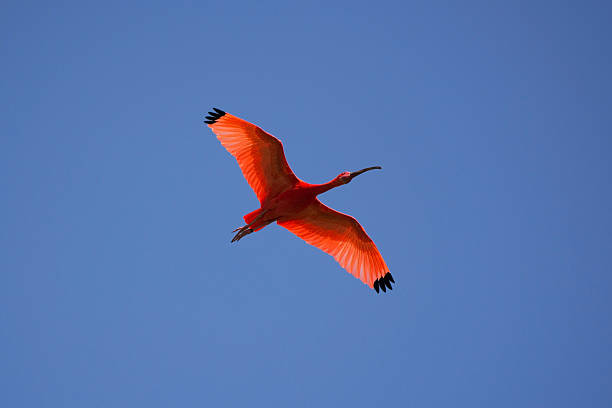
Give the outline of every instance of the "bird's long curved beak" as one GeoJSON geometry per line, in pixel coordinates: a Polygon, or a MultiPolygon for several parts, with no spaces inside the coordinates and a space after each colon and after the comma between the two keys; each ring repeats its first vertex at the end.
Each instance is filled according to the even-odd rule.
{"type": "Polygon", "coordinates": [[[365,172],[376,169],[382,169],[382,167],[378,166],[375,166],[366,168],[363,169],[355,172],[351,172],[350,175],[350,180],[351,180],[355,177],[365,172]]]}

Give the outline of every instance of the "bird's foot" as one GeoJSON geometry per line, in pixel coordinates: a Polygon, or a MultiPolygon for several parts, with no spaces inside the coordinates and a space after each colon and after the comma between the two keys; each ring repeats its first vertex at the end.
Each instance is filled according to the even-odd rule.
{"type": "Polygon", "coordinates": [[[233,231],[234,232],[238,231],[238,232],[233,238],[231,241],[232,243],[236,241],[238,241],[243,237],[253,232],[253,230],[247,225],[248,226],[241,227],[233,231]]]}

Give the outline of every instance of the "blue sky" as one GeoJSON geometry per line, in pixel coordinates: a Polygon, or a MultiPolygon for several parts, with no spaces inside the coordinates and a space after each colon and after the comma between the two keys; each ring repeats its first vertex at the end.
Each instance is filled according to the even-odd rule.
{"type": "Polygon", "coordinates": [[[611,164],[612,104],[610,6],[604,2],[251,2],[7,3],[0,16],[1,65],[0,234],[0,404],[9,407],[313,406],[519,407],[608,407],[612,402],[612,328],[610,321],[612,278],[611,164]],[[326,182],[342,171],[377,165],[384,167],[320,197],[327,205],[357,217],[379,247],[398,284],[392,293],[378,295],[342,270],[332,258],[274,225],[231,245],[231,232],[258,203],[236,164],[201,120],[213,105],[256,123],[282,140],[289,163],[300,178],[313,183],[326,182]]]}

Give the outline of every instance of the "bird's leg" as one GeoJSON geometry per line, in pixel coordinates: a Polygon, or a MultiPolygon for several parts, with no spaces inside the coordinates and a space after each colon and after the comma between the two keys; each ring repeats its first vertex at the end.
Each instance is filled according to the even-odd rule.
{"type": "Polygon", "coordinates": [[[263,216],[268,210],[264,210],[258,215],[256,217],[253,221],[246,225],[238,228],[231,232],[238,232],[234,237],[231,242],[234,242],[239,240],[246,235],[247,235],[253,232],[253,230],[249,227],[251,226],[256,222],[262,218],[263,216]]]}
{"type": "Polygon", "coordinates": [[[269,210],[264,210],[258,215],[256,217],[252,222],[242,227],[240,227],[232,231],[233,232],[240,231],[238,230],[243,230],[249,227],[263,217],[263,215],[269,210]]]}

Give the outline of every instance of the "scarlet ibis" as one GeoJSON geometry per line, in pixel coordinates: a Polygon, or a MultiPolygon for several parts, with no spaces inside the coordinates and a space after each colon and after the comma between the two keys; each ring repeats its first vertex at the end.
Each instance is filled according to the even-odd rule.
{"type": "Polygon", "coordinates": [[[352,217],[329,208],[317,199],[318,195],[336,187],[347,184],[357,176],[373,169],[382,169],[379,165],[352,172],[344,171],[327,183],[319,184],[309,184],[297,178],[287,163],[281,141],[251,123],[214,107],[204,122],[210,127],[222,144],[237,161],[245,178],[259,199],[261,207],[243,217],[246,224],[232,232],[237,232],[231,242],[238,241],[245,236],[259,230],[273,222],[287,229],[308,243],[333,256],[340,265],[350,273],[376,291],[390,289],[395,282],[386,264],[374,243],[359,223],[352,217]]]}

